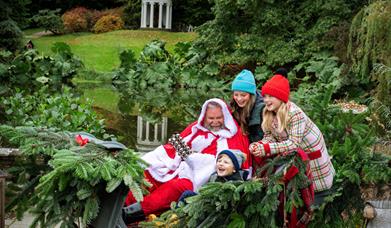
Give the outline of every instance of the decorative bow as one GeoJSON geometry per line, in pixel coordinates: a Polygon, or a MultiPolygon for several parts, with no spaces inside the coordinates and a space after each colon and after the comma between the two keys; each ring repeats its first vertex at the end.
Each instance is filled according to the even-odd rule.
{"type": "Polygon", "coordinates": [[[80,146],[84,146],[85,145],[89,142],[88,138],[81,138],[83,137],[79,134],[75,136],[75,140],[80,146]]]}

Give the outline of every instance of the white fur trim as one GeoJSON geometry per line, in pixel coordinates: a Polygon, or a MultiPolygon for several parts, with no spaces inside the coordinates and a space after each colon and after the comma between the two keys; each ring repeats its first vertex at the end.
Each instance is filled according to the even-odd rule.
{"type": "Polygon", "coordinates": [[[187,160],[182,162],[179,156],[177,156],[173,159],[168,156],[163,146],[159,146],[159,147],[143,156],[142,159],[150,165],[147,169],[151,175],[154,179],[160,182],[166,182],[172,179],[177,176],[180,178],[187,178],[191,180],[193,184],[193,189],[196,190],[200,187],[207,182],[210,176],[215,170],[215,156],[210,154],[195,153],[188,156],[187,160]]]}
{"type": "MultiPolygon", "coordinates": [[[[181,161],[181,159],[177,154],[174,159],[169,157],[163,146],[159,146],[159,147],[143,156],[142,159],[150,165],[147,169],[153,178],[160,182],[166,182],[177,176],[181,178],[187,178],[192,181],[194,190],[196,190],[208,181],[209,177],[215,170],[215,156],[210,154],[195,153],[190,155],[185,161],[181,161]]],[[[185,143],[190,141],[199,131],[210,132],[210,131],[201,125],[203,121],[208,103],[213,101],[219,104],[222,108],[224,119],[224,124],[226,128],[214,133],[214,135],[209,132],[206,139],[204,135],[198,135],[192,140],[191,149],[197,152],[201,152],[212,144],[215,137],[220,137],[217,141],[217,149],[216,154],[221,151],[228,148],[227,138],[233,137],[238,131],[234,120],[226,104],[222,99],[214,98],[205,102],[202,108],[200,116],[197,123],[193,126],[189,135],[184,138],[185,143]]]]}
{"type": "Polygon", "coordinates": [[[203,122],[208,104],[211,102],[215,102],[219,104],[222,108],[222,110],[224,117],[224,124],[226,128],[213,133],[217,135],[226,138],[230,138],[234,136],[237,132],[237,128],[234,120],[229,110],[227,104],[222,100],[217,98],[213,98],[208,100],[203,104],[201,112],[197,122],[198,123],[194,125],[192,129],[192,134],[195,129],[193,131],[193,128],[197,128],[203,131],[207,132],[210,131],[200,124],[203,122]]]}
{"type": "Polygon", "coordinates": [[[181,164],[181,160],[179,156],[175,156],[174,160],[168,156],[163,146],[159,146],[154,150],[142,156],[142,159],[150,165],[147,169],[155,180],[162,182],[165,182],[170,180],[174,178],[179,173],[181,169],[180,164],[181,164]],[[173,171],[173,174],[168,172],[173,171]]]}
{"type": "Polygon", "coordinates": [[[179,173],[179,177],[182,178],[189,178],[193,183],[193,190],[195,191],[203,185],[208,182],[210,176],[215,170],[216,163],[214,155],[208,154],[195,153],[190,155],[189,155],[187,159],[185,161],[186,165],[182,172],[179,173]]]}
{"type": "Polygon", "coordinates": [[[220,152],[224,150],[229,149],[227,139],[223,138],[220,137],[217,141],[217,148],[216,155],[220,152]]]}
{"type": "Polygon", "coordinates": [[[211,144],[216,137],[213,134],[209,133],[208,133],[207,137],[206,137],[202,135],[197,136],[192,140],[191,144],[191,148],[192,150],[197,152],[201,152],[211,144]]]}

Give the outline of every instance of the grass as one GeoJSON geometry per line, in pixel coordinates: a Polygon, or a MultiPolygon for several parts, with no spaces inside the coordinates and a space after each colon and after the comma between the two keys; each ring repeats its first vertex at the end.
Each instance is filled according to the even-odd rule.
{"type": "Polygon", "coordinates": [[[36,33],[42,31],[42,29],[32,29],[24,31],[26,40],[31,39],[39,52],[46,55],[51,53],[51,48],[54,42],[64,42],[71,46],[72,52],[82,60],[87,69],[104,72],[111,71],[119,65],[119,52],[125,49],[131,49],[138,55],[147,43],[155,39],[159,39],[166,42],[166,49],[172,53],[175,44],[182,41],[192,41],[197,37],[196,33],[185,33],[181,32],[177,33],[157,30],[122,30],[106,33],[99,34],[87,33],[78,33],[55,36],[51,35],[41,36],[37,36],[36,33]]]}

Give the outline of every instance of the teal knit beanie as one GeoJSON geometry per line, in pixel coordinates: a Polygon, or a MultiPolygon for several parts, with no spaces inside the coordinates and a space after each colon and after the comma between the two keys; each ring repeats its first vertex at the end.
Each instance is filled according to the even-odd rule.
{"type": "Polygon", "coordinates": [[[234,91],[240,91],[249,93],[255,95],[256,91],[256,86],[254,77],[251,71],[244,69],[237,75],[232,84],[231,90],[234,91]]]}

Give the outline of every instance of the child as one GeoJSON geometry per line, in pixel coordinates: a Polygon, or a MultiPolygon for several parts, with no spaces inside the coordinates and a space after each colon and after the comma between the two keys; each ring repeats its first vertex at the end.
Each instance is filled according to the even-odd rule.
{"type": "MultiPolygon", "coordinates": [[[[272,155],[287,153],[300,149],[304,150],[308,155],[311,160],[310,166],[313,177],[315,193],[325,191],[331,188],[335,171],[331,162],[322,133],[306,114],[295,104],[288,100],[290,91],[289,82],[286,78],[280,75],[275,75],[262,86],[262,96],[264,97],[265,107],[263,113],[263,117],[262,128],[265,134],[262,140],[251,144],[249,148],[251,153],[258,159],[272,155]]],[[[316,200],[317,194],[314,195],[316,200]]]]}
{"type": "Polygon", "coordinates": [[[261,128],[262,118],[262,112],[264,105],[263,99],[259,91],[256,90],[256,85],[255,80],[253,75],[250,71],[245,69],[240,72],[236,77],[232,83],[232,98],[230,104],[232,110],[232,114],[241,127],[243,133],[247,135],[250,142],[255,142],[261,140],[263,136],[263,132],[261,128]]]}
{"type": "MultiPolygon", "coordinates": [[[[242,170],[241,167],[246,158],[245,154],[241,150],[236,150],[230,149],[232,150],[224,150],[219,153],[216,160],[216,171],[209,177],[209,182],[217,182],[238,181],[242,181],[247,180],[248,175],[248,171],[242,170]]],[[[184,199],[188,197],[196,195],[194,191],[187,190],[182,193],[181,197],[179,198],[179,202],[185,202],[184,199]]]]}
{"type": "Polygon", "coordinates": [[[239,180],[243,181],[247,179],[248,174],[247,171],[241,170],[241,166],[245,159],[245,154],[239,150],[223,150],[218,154],[216,162],[216,172],[211,175],[209,182],[222,182],[239,180]]]}

